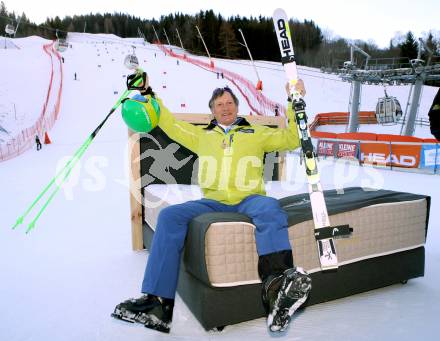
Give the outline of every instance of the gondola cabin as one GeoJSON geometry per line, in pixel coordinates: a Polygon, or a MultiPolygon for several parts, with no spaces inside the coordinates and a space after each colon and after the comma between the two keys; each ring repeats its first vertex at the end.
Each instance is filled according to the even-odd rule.
{"type": "Polygon", "coordinates": [[[402,111],[401,106],[399,102],[396,97],[386,95],[385,97],[379,98],[378,102],[376,106],[376,116],[378,123],[384,124],[395,123],[401,119],[402,115],[402,111]]]}

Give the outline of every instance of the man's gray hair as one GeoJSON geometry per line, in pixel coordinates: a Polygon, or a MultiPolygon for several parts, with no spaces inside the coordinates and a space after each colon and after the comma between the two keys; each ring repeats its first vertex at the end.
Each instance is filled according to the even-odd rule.
{"type": "Polygon", "coordinates": [[[209,101],[209,107],[211,110],[213,109],[214,101],[218,98],[220,97],[226,92],[230,93],[236,106],[240,105],[239,104],[239,100],[238,99],[229,87],[225,86],[227,87],[220,88],[216,88],[213,92],[210,100],[209,101]]]}

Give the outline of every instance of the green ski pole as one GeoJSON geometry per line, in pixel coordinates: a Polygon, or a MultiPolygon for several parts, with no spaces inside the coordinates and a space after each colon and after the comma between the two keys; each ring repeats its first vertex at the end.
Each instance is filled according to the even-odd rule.
{"type": "Polygon", "coordinates": [[[66,164],[51,180],[37,197],[34,201],[27,209],[17,220],[15,224],[11,229],[15,229],[18,225],[22,224],[25,218],[33,208],[39,201],[43,196],[51,187],[62,174],[68,169],[69,169],[72,161],[81,151],[83,148],[84,150],[87,140],[75,153],[72,157],[66,164]]]}
{"type": "Polygon", "coordinates": [[[12,228],[15,229],[18,225],[22,224],[24,220],[30,212],[51,187],[55,184],[57,187],[43,205],[37,215],[28,226],[27,233],[34,228],[36,222],[49,204],[62,185],[67,179],[73,168],[82,156],[105,123],[108,119],[120,105],[125,98],[131,93],[131,89],[145,81],[145,74],[140,68],[135,75],[131,75],[130,84],[127,78],[127,85],[128,89],[124,91],[124,92],[112,108],[106,117],[90,135],[87,139],[66,164],[54,177],[26,210],[17,220],[15,224],[12,228]],[[63,173],[64,175],[60,184],[56,184],[56,181],[63,173]]]}

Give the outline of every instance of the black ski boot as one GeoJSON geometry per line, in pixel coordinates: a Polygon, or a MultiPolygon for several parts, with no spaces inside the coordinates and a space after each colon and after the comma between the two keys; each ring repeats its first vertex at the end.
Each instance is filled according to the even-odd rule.
{"type": "Polygon", "coordinates": [[[294,312],[305,302],[311,289],[311,278],[301,267],[286,269],[282,274],[269,276],[263,283],[263,301],[266,306],[268,314],[267,322],[269,329],[273,332],[278,331],[280,332],[286,329],[294,312]]]}
{"type": "Polygon", "coordinates": [[[137,322],[145,325],[145,327],[166,333],[170,333],[170,326],[172,319],[174,300],[161,298],[153,295],[144,295],[137,299],[129,299],[117,305],[111,316],[118,319],[133,323],[137,322]]]}

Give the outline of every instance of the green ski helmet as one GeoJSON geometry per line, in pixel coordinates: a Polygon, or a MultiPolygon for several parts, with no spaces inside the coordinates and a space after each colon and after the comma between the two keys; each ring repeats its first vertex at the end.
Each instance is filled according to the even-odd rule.
{"type": "Polygon", "coordinates": [[[160,107],[158,103],[155,98],[148,96],[147,101],[145,102],[139,101],[131,98],[127,98],[123,101],[122,106],[122,117],[127,126],[132,130],[136,132],[147,133],[157,126],[159,120],[160,114],[160,107]]]}

